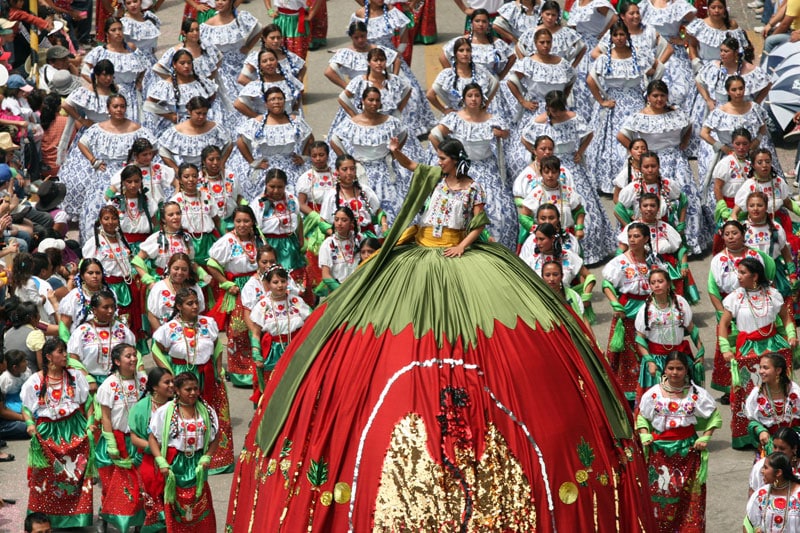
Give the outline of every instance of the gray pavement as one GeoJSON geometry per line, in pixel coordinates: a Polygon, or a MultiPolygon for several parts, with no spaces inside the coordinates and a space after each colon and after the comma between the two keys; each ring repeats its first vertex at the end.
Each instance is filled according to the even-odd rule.
{"type": "MultiPolygon", "coordinates": [[[[708,483],[707,530],[714,533],[740,531],[747,497],[748,474],[753,461],[753,453],[735,451],[730,448],[730,408],[720,405],[725,425],[714,437],[709,446],[711,453],[708,483]]],[[[345,45],[350,41],[344,34],[350,15],[358,6],[351,0],[332,0],[329,4],[329,29],[328,48],[309,53],[308,75],[306,81],[306,117],[318,138],[324,138],[336,110],[336,96],[339,91],[321,74],[329,58],[329,51],[345,45]]],[[[14,463],[0,463],[0,497],[17,499],[17,504],[0,510],[0,533],[21,531],[28,492],[26,478],[27,441],[9,442],[8,451],[18,457],[14,463]]],[[[703,299],[694,309],[695,322],[701,330],[702,340],[711,352],[716,334],[714,314],[705,292],[709,255],[690,260],[692,270],[701,290],[703,299]]],[[[248,399],[249,391],[229,387],[235,448],[240,449],[251,418],[252,407],[248,399]]],[[[162,50],[176,41],[184,4],[175,0],[167,0],[159,13],[163,23],[160,42],[162,50]]],[[[461,33],[463,17],[451,0],[439,0],[437,7],[440,42],[461,33]]],[[[232,475],[223,475],[210,478],[219,531],[223,532],[232,475]]],[[[430,85],[436,72],[431,68],[426,73],[426,66],[435,63],[425,58],[433,58],[438,51],[437,45],[423,47],[418,45],[414,50],[413,70],[423,85],[430,85]]],[[[611,311],[598,288],[593,301],[599,322],[593,327],[602,350],[606,349],[611,311]]],[[[733,16],[744,28],[751,28],[759,24],[753,12],[746,7],[747,0],[728,0],[733,16]]],[[[239,7],[254,14],[264,23],[269,22],[264,5],[256,0],[239,7]]],[[[791,168],[794,151],[778,149],[784,168],[791,168]]],[[[707,382],[710,381],[710,365],[713,353],[707,353],[707,382]]],[[[95,510],[99,508],[100,487],[95,490],[95,510]]],[[[611,201],[604,199],[604,204],[609,213],[613,212],[611,201]]],[[[602,266],[597,266],[591,270],[600,279],[602,266]]],[[[760,50],[760,36],[754,43],[760,50]]]]}

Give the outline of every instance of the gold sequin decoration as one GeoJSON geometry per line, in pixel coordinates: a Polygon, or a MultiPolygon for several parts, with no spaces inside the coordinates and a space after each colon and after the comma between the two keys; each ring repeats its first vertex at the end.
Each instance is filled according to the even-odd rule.
{"type": "Polygon", "coordinates": [[[351,493],[351,489],[349,485],[345,482],[339,482],[335,484],[333,494],[335,501],[340,504],[344,504],[350,502],[351,493]]]}
{"type": "MultiPolygon", "coordinates": [[[[458,480],[431,457],[427,445],[426,425],[420,416],[412,413],[405,417],[395,426],[384,462],[374,512],[374,531],[450,531],[459,529],[466,504],[463,491],[458,480]]],[[[473,498],[472,514],[466,530],[470,532],[501,531],[536,531],[536,513],[530,484],[520,464],[510,451],[504,438],[493,424],[489,424],[486,431],[484,454],[478,462],[471,448],[456,448],[454,462],[461,472],[473,498]]]]}
{"type": "Polygon", "coordinates": [[[320,496],[320,503],[325,506],[330,506],[333,500],[333,494],[329,491],[324,491],[320,496]]]}
{"type": "Polygon", "coordinates": [[[559,497],[562,502],[566,504],[572,504],[577,501],[578,493],[578,488],[574,483],[570,482],[563,482],[559,489],[559,497]]]}

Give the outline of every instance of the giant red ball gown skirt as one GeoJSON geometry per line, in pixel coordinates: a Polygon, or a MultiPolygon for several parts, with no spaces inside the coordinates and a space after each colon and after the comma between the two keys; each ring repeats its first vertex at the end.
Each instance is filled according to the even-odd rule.
{"type": "Polygon", "coordinates": [[[415,183],[384,249],[363,266],[313,314],[279,362],[254,417],[234,474],[226,522],[233,532],[316,531],[654,531],[645,464],[624,398],[587,334],[557,298],[525,264],[499,244],[474,245],[462,258],[445,258],[440,249],[415,245],[393,246],[399,234],[430,191],[415,183]]]}

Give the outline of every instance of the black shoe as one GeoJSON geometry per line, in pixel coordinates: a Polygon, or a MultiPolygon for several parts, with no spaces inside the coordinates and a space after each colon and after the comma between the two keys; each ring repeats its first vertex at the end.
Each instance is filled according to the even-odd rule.
{"type": "Polygon", "coordinates": [[[730,405],[730,396],[729,394],[725,394],[719,400],[722,405],[730,405]]]}

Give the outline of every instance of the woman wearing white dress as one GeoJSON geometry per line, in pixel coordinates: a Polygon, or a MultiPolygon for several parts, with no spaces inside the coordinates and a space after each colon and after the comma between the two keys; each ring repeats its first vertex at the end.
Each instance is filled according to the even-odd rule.
{"type": "Polygon", "coordinates": [[[192,54],[187,50],[179,50],[173,55],[172,62],[173,71],[170,81],[158,79],[148,88],[146,99],[143,106],[145,112],[144,123],[159,136],[171,126],[188,118],[187,104],[193,97],[200,96],[206,98],[211,104],[210,114],[212,119],[224,119],[223,109],[217,97],[217,84],[210,80],[202,80],[194,71],[192,54]]]}
{"type": "Polygon", "coordinates": [[[581,36],[575,29],[561,25],[562,15],[560,4],[554,0],[546,0],[541,7],[539,25],[526,31],[520,35],[515,50],[518,58],[526,57],[536,52],[535,41],[535,34],[540,29],[546,29],[552,33],[552,46],[551,53],[565,59],[575,69],[588,51],[586,45],[581,36]]]}
{"type": "Polygon", "coordinates": [[[193,64],[196,74],[205,79],[214,79],[223,59],[222,53],[214,46],[200,41],[200,24],[194,19],[183,19],[180,34],[182,41],[166,50],[153,67],[153,71],[164,79],[170,79],[172,72],[172,58],[178,50],[185,49],[191,52],[193,57],[193,64]]]}
{"type": "MultiPolygon", "coordinates": [[[[472,47],[472,57],[474,64],[491,72],[499,79],[504,79],[516,60],[513,47],[501,39],[493,37],[488,10],[480,8],[474,10],[470,16],[471,28],[467,37],[472,47]]],[[[449,68],[455,60],[454,53],[455,43],[460,37],[456,37],[444,44],[439,60],[443,68],[449,68]]]]}
{"type": "Polygon", "coordinates": [[[403,121],[410,132],[420,130],[421,125],[413,125],[414,113],[409,112],[408,105],[411,94],[411,87],[405,78],[391,73],[387,69],[386,55],[383,49],[375,48],[367,52],[367,70],[363,75],[359,75],[351,79],[339,96],[338,100],[340,108],[333,120],[329,131],[328,138],[332,137],[348,116],[352,118],[363,111],[362,95],[367,87],[374,87],[380,90],[381,98],[381,113],[393,116],[403,121]]]}
{"type": "Polygon", "coordinates": [[[432,149],[437,150],[440,143],[449,136],[461,142],[471,163],[470,168],[470,176],[483,187],[486,197],[485,209],[491,222],[488,228],[490,235],[496,240],[512,250],[516,250],[517,238],[517,224],[514,203],[511,191],[511,176],[506,174],[506,166],[498,163],[503,154],[502,140],[508,137],[510,130],[503,119],[486,111],[480,85],[468,83],[463,92],[464,107],[460,110],[443,116],[439,124],[431,131],[430,138],[432,149]]]}
{"type": "MultiPolygon", "coordinates": [[[[264,98],[267,89],[274,86],[281,88],[286,96],[285,109],[286,113],[301,113],[302,103],[303,83],[292,75],[284,71],[281,67],[276,53],[270,49],[265,49],[258,52],[259,75],[257,79],[248,83],[240,92],[233,104],[234,109],[244,117],[240,122],[247,118],[252,118],[263,115],[266,111],[266,104],[264,98]]],[[[230,119],[235,120],[236,116],[230,119]]]]}
{"type": "MultiPolygon", "coordinates": [[[[600,40],[606,33],[611,26],[618,18],[614,6],[607,0],[576,0],[570,9],[568,22],[582,37],[589,51],[593,50],[600,40]]],[[[576,109],[581,116],[587,117],[591,115],[593,100],[585,81],[590,69],[592,60],[591,55],[586,53],[577,67],[578,79],[573,94],[576,109]]]]}
{"type": "Polygon", "coordinates": [[[683,0],[642,0],[638,5],[641,15],[641,21],[645,28],[654,28],[658,34],[672,46],[672,56],[664,63],[665,71],[663,79],[670,88],[672,103],[688,112],[695,93],[693,72],[687,49],[687,40],[681,30],[695,18],[696,10],[690,3],[683,0]]]}
{"type": "Polygon", "coordinates": [[[743,94],[743,100],[763,103],[771,86],[770,77],[761,67],[754,65],[752,48],[741,50],[737,39],[729,34],[719,46],[719,60],[710,61],[702,65],[696,77],[695,88],[697,96],[690,111],[694,132],[689,150],[692,155],[698,155],[698,161],[703,150],[700,140],[700,130],[706,118],[713,110],[729,101],[727,82],[732,76],[740,76],[744,82],[745,90],[743,94]]]}
{"type": "Polygon", "coordinates": [[[366,74],[369,68],[367,55],[373,48],[381,48],[386,55],[386,70],[397,75],[401,65],[396,60],[399,54],[394,50],[369,43],[367,39],[367,25],[362,21],[355,21],[350,24],[347,33],[352,43],[349,47],[341,48],[335,52],[329,61],[324,74],[330,81],[341,88],[346,89],[349,81],[359,76],[366,74]]]}
{"type": "Polygon", "coordinates": [[[498,78],[487,70],[476,66],[472,60],[472,48],[468,38],[458,38],[454,44],[454,61],[452,67],[444,69],[438,74],[426,96],[431,105],[442,113],[448,113],[459,109],[464,105],[461,100],[464,88],[468,83],[476,83],[481,86],[487,105],[491,104],[499,86],[498,78]]]}
{"type": "Polygon", "coordinates": [[[230,158],[227,167],[237,176],[250,176],[241,182],[243,195],[249,202],[263,195],[265,182],[265,171],[270,168],[279,168],[286,172],[290,186],[294,186],[300,175],[308,169],[308,165],[302,156],[308,156],[310,144],[314,141],[310,126],[300,117],[290,115],[285,112],[285,95],[279,87],[271,87],[266,92],[267,111],[263,116],[249,119],[240,127],[236,143],[237,147],[230,158]]]}
{"type": "Polygon", "coordinates": [[[100,208],[105,203],[104,194],[110,183],[111,176],[123,167],[127,161],[130,148],[135,140],[141,137],[155,143],[155,137],[149,130],[126,118],[127,100],[120,94],[108,97],[107,102],[110,119],[93,125],[84,134],[78,142],[78,152],[71,151],[60,171],[60,179],[67,187],[67,194],[62,205],[69,215],[80,220],[81,237],[83,242],[91,237],[93,226],[100,208]]]}
{"type": "Polygon", "coordinates": [[[108,59],[114,66],[114,81],[120,92],[128,102],[127,117],[137,122],[141,122],[141,110],[139,102],[139,96],[142,90],[142,81],[150,66],[147,57],[140,52],[130,48],[125,40],[122,23],[120,19],[112,17],[105,22],[107,41],[105,45],[96,47],[89,51],[84,58],[81,74],[87,81],[91,81],[90,74],[97,63],[104,59],[108,59]]]}
{"type": "Polygon", "coordinates": [[[226,129],[222,127],[220,123],[208,119],[208,114],[211,104],[204,96],[194,96],[187,102],[186,107],[188,118],[180,123],[171,126],[159,137],[159,154],[166,164],[175,172],[182,163],[192,163],[199,167],[201,163],[200,150],[211,145],[220,147],[224,161],[230,155],[232,148],[231,136],[226,129]]]}
{"type": "Polygon", "coordinates": [[[620,20],[613,24],[609,32],[612,44],[593,64],[587,78],[587,85],[596,102],[591,121],[595,135],[587,154],[588,167],[600,191],[606,194],[612,194],[614,189],[613,180],[623,166],[627,155],[617,143],[616,135],[624,120],[632,113],[640,109],[642,89],[646,84],[649,77],[655,74],[656,64],[652,51],[637,49],[624,22],[620,20]]]}
{"type": "MultiPolygon", "coordinates": [[[[359,8],[351,17],[350,22],[362,21],[367,27],[367,39],[370,43],[402,53],[407,45],[404,41],[404,35],[410,19],[398,8],[391,8],[385,4],[383,0],[369,0],[363,8],[359,8]],[[396,33],[400,33],[398,39],[401,44],[397,47],[392,43],[396,33]]],[[[412,92],[409,104],[411,112],[415,114],[412,124],[419,129],[409,132],[415,136],[426,133],[436,121],[431,110],[426,104],[425,99],[426,93],[403,58],[399,57],[395,60],[400,64],[399,73],[411,84],[412,92]]]]}
{"type": "Polygon", "coordinates": [[[361,163],[365,170],[368,183],[381,200],[381,207],[392,221],[397,214],[402,204],[410,182],[410,174],[392,159],[388,149],[389,141],[393,138],[399,139],[402,145],[408,134],[403,124],[396,118],[379,112],[382,100],[380,91],[374,87],[368,87],[362,94],[363,112],[345,120],[330,139],[332,149],[339,155],[350,153],[361,163]]]}
{"type": "Polygon", "coordinates": [[[779,161],[773,144],[767,132],[766,124],[768,119],[766,111],[756,102],[745,100],[746,85],[742,77],[734,75],[728,78],[725,85],[728,90],[728,101],[715,107],[707,116],[700,131],[700,137],[704,141],[701,145],[698,160],[698,167],[700,178],[706,180],[720,159],[733,153],[733,132],[738,128],[746,128],[754,140],[751,144],[751,148],[759,147],[768,149],[772,156],[773,165],[778,174],[782,174],[779,161]]]}
{"type": "Polygon", "coordinates": [[[223,58],[217,78],[224,89],[223,93],[231,103],[235,100],[241,87],[237,82],[239,71],[247,54],[257,41],[261,30],[261,25],[253,15],[245,11],[240,11],[235,8],[232,0],[216,0],[215,6],[217,14],[200,24],[200,41],[213,45],[222,53],[223,58]]]}

